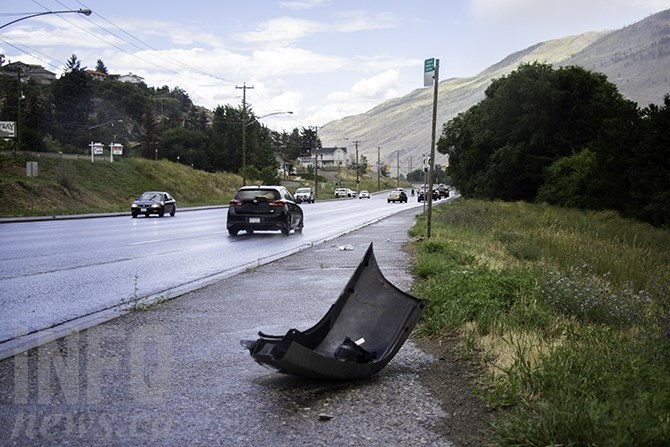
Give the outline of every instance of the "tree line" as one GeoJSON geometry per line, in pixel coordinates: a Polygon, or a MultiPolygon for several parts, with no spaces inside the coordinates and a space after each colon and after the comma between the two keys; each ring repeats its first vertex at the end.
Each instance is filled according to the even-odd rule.
{"type": "Polygon", "coordinates": [[[568,207],[597,210],[610,209],[657,226],[666,226],[670,221],[670,96],[666,94],[661,105],[652,104],[643,108],[623,97],[605,75],[574,66],[555,69],[550,65],[539,63],[524,64],[508,75],[492,81],[482,101],[444,124],[437,146],[438,151],[449,156],[448,174],[451,182],[463,196],[493,200],[539,202],[568,207]]]}
{"type": "MultiPolygon", "coordinates": [[[[98,80],[89,75],[75,54],[68,59],[63,75],[46,85],[5,70],[0,78],[0,121],[18,121],[20,141],[0,141],[0,148],[50,152],[89,153],[91,142],[120,143],[124,145],[124,155],[176,161],[210,172],[223,171],[242,173],[242,128],[245,123],[245,177],[276,182],[278,168],[282,165],[290,167],[299,156],[322,146],[315,129],[307,128],[295,128],[290,132],[275,132],[260,123],[250,107],[222,105],[211,111],[194,104],[185,91],[178,87],[171,89],[166,86],[155,88],[142,84],[127,83],[109,78],[98,80]]],[[[102,60],[98,60],[95,71],[107,74],[107,69],[102,60]]]]}

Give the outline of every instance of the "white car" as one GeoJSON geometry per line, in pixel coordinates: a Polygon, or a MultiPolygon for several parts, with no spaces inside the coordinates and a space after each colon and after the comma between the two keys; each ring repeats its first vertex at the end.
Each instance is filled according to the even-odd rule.
{"type": "Polygon", "coordinates": [[[355,196],[355,192],[354,192],[348,188],[337,188],[334,193],[335,198],[348,197],[353,197],[355,196]]]}
{"type": "Polygon", "coordinates": [[[368,190],[362,190],[359,195],[359,199],[365,198],[369,199],[370,198],[370,194],[368,190]]]}
{"type": "Polygon", "coordinates": [[[311,203],[315,203],[314,191],[309,187],[303,187],[297,189],[294,195],[297,203],[303,203],[301,202],[311,203]]]}

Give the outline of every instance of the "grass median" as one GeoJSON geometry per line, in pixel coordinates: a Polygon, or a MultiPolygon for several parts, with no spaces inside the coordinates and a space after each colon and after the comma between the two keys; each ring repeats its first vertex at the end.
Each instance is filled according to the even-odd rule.
{"type": "MultiPolygon", "coordinates": [[[[421,336],[437,337],[457,333],[460,339],[461,354],[475,359],[482,367],[483,398],[495,412],[491,441],[500,445],[663,445],[670,437],[670,232],[621,218],[611,212],[590,212],[531,204],[461,200],[434,208],[431,239],[417,239],[413,268],[416,278],[414,294],[430,301],[417,332],[421,336]]],[[[414,236],[424,235],[425,221],[421,217],[410,233],[414,236]]]]}

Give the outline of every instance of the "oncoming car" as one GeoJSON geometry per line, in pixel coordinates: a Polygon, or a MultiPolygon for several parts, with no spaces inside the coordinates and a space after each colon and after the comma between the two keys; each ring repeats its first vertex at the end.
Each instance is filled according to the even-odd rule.
{"type": "Polygon", "coordinates": [[[147,218],[150,214],[156,214],[160,217],[163,217],[165,213],[169,213],[171,216],[175,216],[176,210],[176,201],[169,193],[162,191],[149,191],[145,192],[131,204],[131,214],[134,219],[140,214],[144,214],[147,218]]]}
{"type": "Polygon", "coordinates": [[[346,197],[348,198],[355,197],[356,193],[350,189],[348,188],[337,188],[334,193],[334,197],[337,198],[341,198],[346,197]]]}
{"type": "Polygon", "coordinates": [[[370,194],[368,190],[362,190],[359,195],[359,199],[365,198],[369,199],[370,198],[370,194]]]}
{"type": "Polygon", "coordinates": [[[387,198],[387,203],[396,202],[400,202],[407,203],[408,198],[405,192],[402,188],[399,188],[395,190],[390,192],[387,198]]]}
{"type": "Polygon", "coordinates": [[[280,231],[287,237],[292,229],[298,233],[302,233],[304,224],[303,210],[297,203],[287,188],[280,186],[246,186],[239,189],[230,203],[227,216],[227,230],[231,236],[236,236],[238,232],[243,230],[250,234],[256,231],[280,231]]]}
{"type": "Polygon", "coordinates": [[[295,199],[298,204],[303,202],[310,203],[315,203],[314,192],[311,187],[301,187],[296,190],[295,195],[295,199]]]}

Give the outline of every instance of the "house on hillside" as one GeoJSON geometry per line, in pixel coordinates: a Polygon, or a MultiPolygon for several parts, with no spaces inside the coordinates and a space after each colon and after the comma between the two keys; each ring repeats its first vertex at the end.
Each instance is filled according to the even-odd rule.
{"type": "MultiPolygon", "coordinates": [[[[325,147],[323,148],[316,149],[316,158],[319,168],[326,167],[335,167],[346,166],[347,154],[347,147],[325,147]]],[[[299,157],[299,162],[302,167],[314,166],[315,160],[315,150],[311,149],[310,154],[311,155],[299,157]]]]}
{"type": "Polygon", "coordinates": [[[85,73],[90,77],[95,80],[104,80],[108,78],[108,74],[101,72],[93,70],[84,70],[85,73]]]}
{"type": "Polygon", "coordinates": [[[132,73],[133,72],[129,72],[128,74],[118,76],[118,80],[122,82],[137,84],[143,83],[145,79],[141,77],[132,73]]]}
{"type": "Polygon", "coordinates": [[[6,76],[16,77],[20,76],[22,81],[32,80],[41,84],[47,84],[56,79],[56,74],[47,70],[42,66],[34,64],[28,64],[21,62],[12,62],[14,63],[9,63],[0,67],[0,74],[6,76]]]}

